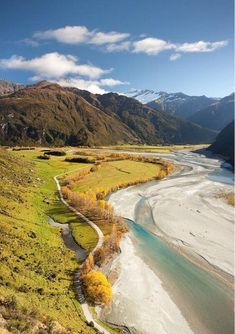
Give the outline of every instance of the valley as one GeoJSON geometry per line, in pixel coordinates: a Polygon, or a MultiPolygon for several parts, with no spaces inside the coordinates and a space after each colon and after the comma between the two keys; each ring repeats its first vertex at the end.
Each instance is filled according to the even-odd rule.
{"type": "Polygon", "coordinates": [[[0,334],[235,334],[234,274],[234,224],[235,218],[234,163],[235,98],[234,90],[234,1],[197,0],[193,1],[148,0],[144,1],[124,0],[115,1],[41,0],[1,1],[0,23],[0,230],[0,334]]]}
{"type": "MultiPolygon", "coordinates": [[[[10,331],[23,330],[27,332],[38,329],[59,328],[64,333],[74,333],[78,330],[85,333],[91,333],[95,332],[92,326],[87,323],[84,318],[81,305],[77,299],[72,284],[74,274],[84,259],[84,251],[88,253],[94,249],[98,241],[98,237],[96,231],[61,202],[58,196],[54,179],[55,175],[64,175],[69,178],[76,177],[78,172],[92,168],[93,164],[68,162],[68,158],[74,156],[72,148],[65,148],[66,155],[58,156],[50,155],[49,159],[38,158],[49,150],[41,149],[18,148],[13,151],[1,149],[1,178],[2,182],[1,203],[1,226],[2,230],[1,239],[2,282],[0,287],[1,299],[0,311],[3,317],[9,319],[3,323],[3,327],[10,331]],[[81,246],[82,250],[78,252],[71,251],[71,239],[81,246]],[[59,228],[59,223],[69,227],[72,235],[67,237],[68,233],[65,228],[59,228]],[[27,308],[27,317],[23,315],[27,308]],[[7,242],[12,239],[11,245],[7,242]]],[[[105,162],[103,167],[98,167],[97,173],[104,173],[102,177],[103,185],[97,185],[98,175],[91,173],[92,178],[86,184],[87,189],[81,188],[82,184],[74,182],[74,187],[81,192],[96,192],[104,191],[108,192],[114,187],[140,182],[157,177],[161,169],[161,160],[155,164],[149,162],[127,161],[128,156],[117,158],[104,153],[103,158],[111,158],[111,162],[105,162]]],[[[112,230],[112,226],[103,221],[96,221],[107,238],[112,230]]],[[[119,332],[108,328],[109,332],[119,332]]]]}
{"type": "Polygon", "coordinates": [[[130,332],[139,331],[148,334],[154,332],[172,334],[176,326],[168,318],[177,318],[178,330],[187,333],[232,333],[231,299],[233,267],[232,256],[232,208],[220,195],[232,192],[232,173],[228,174],[226,184],[222,177],[214,181],[216,171],[219,170],[219,161],[214,158],[206,158],[199,154],[191,153],[185,146],[159,147],[145,147],[137,146],[128,151],[128,147],[111,147],[91,149],[65,147],[61,149],[29,148],[17,148],[13,151],[1,149],[2,179],[8,177],[8,187],[13,180],[11,172],[4,174],[10,162],[12,172],[19,168],[18,181],[11,191],[3,186],[6,202],[2,201],[1,212],[3,233],[1,241],[3,256],[4,283],[1,287],[2,305],[0,310],[5,317],[8,311],[9,319],[3,327],[10,330],[17,328],[35,328],[35,321],[40,328],[51,326],[60,327],[63,333],[74,333],[78,330],[94,333],[94,328],[89,322],[94,322],[102,332],[102,328],[109,333],[117,333],[128,327],[130,332]],[[87,323],[83,313],[83,306],[76,297],[76,290],[71,284],[80,266],[84,272],[102,271],[112,284],[113,298],[105,307],[90,308],[87,323]],[[68,203],[95,223],[105,236],[99,252],[95,251],[98,240],[97,232],[80,216],[65,206],[59,199],[54,178],[57,174],[62,188],[62,193],[68,203]],[[208,319],[201,312],[213,295],[213,305],[208,319]],[[103,199],[111,203],[116,214],[126,219],[127,230],[121,221],[113,216],[112,209],[103,199]],[[158,317],[154,324],[139,306],[149,308],[149,317],[158,317]],[[10,249],[5,243],[6,235],[15,240],[10,249]],[[15,260],[8,265],[6,256],[13,252],[15,260]],[[132,291],[130,281],[134,281],[139,293],[132,291]],[[14,294],[14,306],[6,306],[14,294]],[[61,302],[65,306],[62,317],[57,314],[62,307],[61,302]],[[28,315],[25,319],[22,312],[26,306],[28,315]],[[109,327],[105,323],[116,324],[117,328],[109,327]],[[151,295],[147,294],[149,283],[151,287],[151,295]],[[116,242],[121,248],[121,255],[116,247],[116,242]],[[23,201],[25,210],[20,210],[23,201]],[[17,251],[20,243],[22,251],[17,251]],[[219,319],[215,322],[214,313],[219,319]],[[214,218],[208,220],[208,214],[214,218]],[[17,307],[18,313],[12,311],[17,307]],[[21,197],[22,193],[29,195],[21,197]],[[171,212],[167,210],[170,204],[171,212]]]}

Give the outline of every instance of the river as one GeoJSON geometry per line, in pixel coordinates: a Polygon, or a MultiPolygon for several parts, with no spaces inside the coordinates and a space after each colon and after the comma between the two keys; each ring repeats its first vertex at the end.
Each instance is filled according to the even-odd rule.
{"type": "Polygon", "coordinates": [[[229,192],[233,190],[233,173],[227,169],[221,167],[221,161],[211,157],[207,157],[200,153],[193,153],[186,150],[174,153],[161,155],[182,167],[180,171],[161,181],[155,181],[121,190],[111,195],[109,200],[117,213],[127,219],[130,231],[121,244],[122,253],[113,263],[112,270],[119,271],[119,276],[113,286],[114,296],[112,304],[101,312],[101,316],[104,320],[123,325],[128,327],[132,333],[151,334],[172,334],[177,332],[181,334],[191,333],[198,334],[234,334],[234,315],[233,292],[231,285],[233,281],[234,260],[233,237],[234,228],[233,221],[234,215],[233,208],[214,196],[218,192],[229,192]]]}

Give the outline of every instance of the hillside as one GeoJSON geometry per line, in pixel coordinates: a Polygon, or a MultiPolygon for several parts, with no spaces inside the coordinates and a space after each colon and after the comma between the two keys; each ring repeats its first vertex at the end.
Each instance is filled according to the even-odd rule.
{"type": "Polygon", "coordinates": [[[100,110],[90,104],[80,96],[76,95],[68,90],[63,88],[56,84],[51,84],[47,82],[42,82],[36,85],[28,87],[9,96],[0,98],[0,116],[1,122],[0,139],[0,143],[6,145],[44,144],[63,145],[97,145],[121,142],[136,142],[135,134],[126,126],[115,118],[109,116],[100,110]]]}
{"type": "Polygon", "coordinates": [[[215,153],[223,156],[230,163],[234,166],[234,121],[233,121],[222,130],[216,138],[215,142],[208,149],[215,153]]]}
{"type": "Polygon", "coordinates": [[[191,117],[190,116],[190,121],[194,122],[204,127],[210,128],[216,130],[221,130],[231,122],[233,121],[234,117],[234,92],[230,95],[225,97],[219,101],[216,102],[206,108],[201,110],[196,113],[191,117]]]}
{"type": "Polygon", "coordinates": [[[0,96],[8,95],[13,93],[25,87],[23,86],[25,85],[15,83],[8,81],[4,80],[0,80],[0,96]]]}
{"type": "Polygon", "coordinates": [[[78,266],[74,253],[65,247],[59,229],[48,225],[48,216],[59,212],[64,219],[73,219],[58,200],[53,175],[60,173],[65,169],[69,170],[74,167],[64,161],[62,163],[51,160],[49,164],[37,159],[38,152],[30,151],[15,152],[15,153],[0,149],[0,226],[1,230],[0,239],[0,256],[1,264],[0,287],[0,333],[59,333],[63,334],[82,333],[92,334],[96,331],[88,326],[83,319],[82,311],[80,305],[77,301],[71,285],[74,271],[78,266]],[[19,156],[32,155],[33,153],[35,157],[34,161],[19,156]]]}
{"type": "Polygon", "coordinates": [[[146,104],[150,107],[154,109],[166,112],[172,115],[186,119],[188,119],[194,114],[200,110],[207,107],[213,103],[217,102],[217,99],[209,98],[205,96],[191,96],[181,93],[170,93],[160,92],[157,98],[146,104]]]}
{"type": "Polygon", "coordinates": [[[191,144],[210,142],[213,137],[215,137],[215,132],[202,128],[199,126],[166,114],[166,113],[154,110],[132,98],[131,98],[113,93],[103,94],[104,95],[93,94],[86,91],[82,91],[74,88],[69,88],[76,94],[82,95],[90,104],[95,106],[111,116],[119,119],[123,123],[124,123],[135,132],[140,141],[148,144],[167,143],[193,143],[191,144]]]}
{"type": "Polygon", "coordinates": [[[33,86],[29,86],[8,96],[0,97],[0,144],[5,145],[104,145],[126,143],[143,143],[154,144],[173,143],[184,144],[211,143],[215,137],[215,132],[183,120],[174,117],[166,113],[154,110],[131,98],[112,93],[101,95],[96,95],[73,88],[66,88],[44,81],[33,86]]]}

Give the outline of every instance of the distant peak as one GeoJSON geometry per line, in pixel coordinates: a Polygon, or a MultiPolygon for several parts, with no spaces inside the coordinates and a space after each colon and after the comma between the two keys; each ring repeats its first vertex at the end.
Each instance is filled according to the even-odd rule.
{"type": "Polygon", "coordinates": [[[33,86],[38,86],[39,87],[48,85],[53,84],[53,83],[46,80],[43,80],[38,82],[33,86]]]}
{"type": "Polygon", "coordinates": [[[43,81],[40,81],[32,86],[30,87],[42,88],[46,87],[57,88],[61,88],[61,87],[58,83],[52,82],[45,80],[41,80],[43,81]]]}

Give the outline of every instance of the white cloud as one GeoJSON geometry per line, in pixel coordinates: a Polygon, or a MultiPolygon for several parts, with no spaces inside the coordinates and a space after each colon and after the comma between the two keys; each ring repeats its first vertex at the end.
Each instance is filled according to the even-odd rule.
{"type": "Polygon", "coordinates": [[[125,41],[121,43],[111,44],[106,45],[106,51],[111,52],[128,51],[130,49],[131,43],[130,41],[125,41]]]}
{"type": "MultiPolygon", "coordinates": [[[[180,53],[211,52],[227,45],[228,41],[225,40],[212,42],[208,41],[201,41],[177,43],[173,43],[159,38],[146,36],[142,34],[139,40],[134,40],[129,33],[112,31],[104,32],[97,30],[90,30],[85,26],[66,26],[60,28],[37,32],[33,35],[33,39],[25,39],[25,42],[34,46],[38,45],[39,40],[44,40],[53,39],[58,42],[73,45],[82,44],[87,44],[99,46],[102,46],[104,51],[111,52],[129,51],[133,53],[144,53],[148,55],[157,55],[161,52],[168,50],[172,50],[179,54],[180,53]]],[[[170,60],[176,60],[175,56],[171,55],[170,60]]]]}
{"type": "Polygon", "coordinates": [[[46,79],[62,77],[66,75],[76,74],[88,77],[93,79],[98,78],[105,73],[110,72],[110,70],[104,70],[101,68],[93,65],[87,64],[78,64],[78,58],[71,55],[65,55],[55,52],[51,53],[48,53],[36,58],[28,59],[28,60],[23,57],[19,56],[13,56],[7,59],[0,59],[0,66],[7,69],[16,69],[27,70],[32,72],[36,75],[32,79],[38,78],[36,79],[42,78],[46,79]]]}
{"type": "Polygon", "coordinates": [[[109,91],[106,90],[102,88],[105,87],[113,87],[113,86],[129,84],[129,83],[118,80],[112,78],[108,78],[99,80],[85,80],[78,77],[74,77],[76,78],[62,79],[56,81],[59,85],[70,87],[75,87],[83,90],[87,90],[91,92],[92,93],[99,94],[103,94],[109,91]]]}
{"type": "Polygon", "coordinates": [[[100,45],[105,44],[116,43],[121,41],[129,37],[129,34],[127,33],[110,32],[106,33],[102,32],[95,32],[93,36],[90,40],[89,43],[91,44],[95,44],[100,45]]]}
{"type": "Polygon", "coordinates": [[[177,53],[170,55],[170,58],[168,58],[172,61],[173,61],[177,60],[181,58],[181,54],[177,53]]]}
{"type": "Polygon", "coordinates": [[[78,64],[78,58],[72,55],[63,55],[56,52],[43,54],[42,56],[30,59],[26,59],[20,56],[13,56],[7,59],[0,59],[0,67],[7,69],[13,69],[26,70],[32,72],[34,75],[30,78],[32,81],[47,80],[58,83],[64,86],[72,86],[81,89],[89,90],[90,92],[102,94],[107,91],[102,87],[110,87],[129,84],[128,82],[121,81],[110,77],[101,79],[99,78],[106,73],[109,73],[112,69],[108,70],[104,70],[101,68],[88,64],[78,64]],[[84,79],[85,76],[89,79],[84,79]]]}
{"type": "Polygon", "coordinates": [[[186,52],[190,53],[199,52],[210,52],[214,51],[219,48],[226,46],[228,43],[228,41],[225,40],[221,41],[211,42],[199,41],[191,43],[184,43],[177,46],[176,47],[176,51],[181,52],[186,52]]]}
{"type": "Polygon", "coordinates": [[[104,78],[106,79],[101,79],[100,82],[101,85],[104,86],[110,86],[123,85],[127,85],[130,83],[128,82],[125,81],[125,82],[111,78],[104,78]]]}
{"type": "Polygon", "coordinates": [[[68,26],[57,29],[37,32],[32,36],[37,39],[54,39],[60,42],[68,44],[79,44],[83,43],[100,45],[120,42],[129,37],[129,33],[122,33],[113,31],[109,32],[104,32],[93,30],[89,31],[87,27],[83,26],[68,26]]]}
{"type": "Polygon", "coordinates": [[[62,86],[69,87],[75,87],[82,90],[87,90],[95,94],[102,94],[106,93],[106,91],[100,87],[99,81],[86,80],[79,78],[71,78],[69,79],[61,79],[57,81],[56,82],[62,86]]]}
{"type": "Polygon", "coordinates": [[[178,53],[170,57],[170,60],[174,60],[179,59],[179,52],[185,53],[204,52],[210,52],[214,51],[219,48],[226,46],[229,43],[226,40],[213,42],[197,41],[198,42],[188,43],[176,44],[163,40],[156,38],[149,37],[138,41],[133,42],[133,47],[132,52],[137,53],[145,53],[149,55],[156,55],[163,51],[168,50],[174,50],[178,53]]]}
{"type": "Polygon", "coordinates": [[[36,32],[33,36],[34,38],[41,39],[54,39],[58,41],[59,42],[70,44],[77,44],[85,42],[90,38],[90,33],[88,29],[84,26],[67,26],[65,27],[53,30],[52,29],[45,31],[40,32],[36,32]]]}
{"type": "Polygon", "coordinates": [[[137,53],[145,53],[149,55],[156,55],[161,52],[167,50],[169,50],[175,48],[175,45],[163,40],[156,38],[149,37],[138,41],[133,42],[133,48],[132,52],[137,53]]]}

